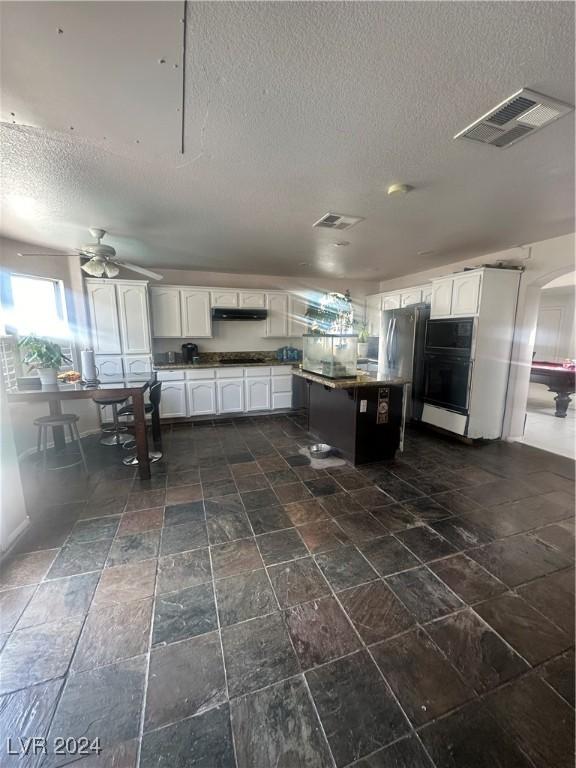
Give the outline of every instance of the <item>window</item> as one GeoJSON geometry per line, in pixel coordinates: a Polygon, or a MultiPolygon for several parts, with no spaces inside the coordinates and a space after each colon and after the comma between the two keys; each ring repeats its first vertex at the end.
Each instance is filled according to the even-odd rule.
{"type": "MultiPolygon", "coordinates": [[[[73,355],[72,348],[73,340],[67,318],[63,284],[58,280],[18,274],[4,274],[2,282],[1,323],[8,338],[20,339],[31,334],[50,339],[59,343],[65,356],[72,359],[73,355]]],[[[0,352],[3,377],[6,381],[7,370],[21,375],[17,352],[14,345],[10,345],[11,353],[9,362],[7,352],[8,347],[4,344],[0,352]]],[[[61,366],[63,370],[72,367],[65,364],[61,366]]]]}

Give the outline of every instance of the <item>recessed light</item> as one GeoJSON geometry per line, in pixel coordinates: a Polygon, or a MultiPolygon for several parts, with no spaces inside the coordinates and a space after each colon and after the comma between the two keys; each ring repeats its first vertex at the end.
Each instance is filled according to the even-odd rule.
{"type": "Polygon", "coordinates": [[[397,183],[389,186],[387,190],[387,194],[391,196],[394,195],[398,195],[398,196],[406,194],[414,189],[414,187],[410,185],[402,183],[397,183]]]}
{"type": "Polygon", "coordinates": [[[334,242],[334,246],[339,247],[346,247],[350,245],[350,242],[345,240],[340,241],[334,242]]]}

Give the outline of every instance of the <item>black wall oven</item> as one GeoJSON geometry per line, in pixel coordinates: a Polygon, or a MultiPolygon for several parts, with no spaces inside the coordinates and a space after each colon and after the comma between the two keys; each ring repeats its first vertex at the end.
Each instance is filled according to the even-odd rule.
{"type": "Polygon", "coordinates": [[[470,380],[472,367],[472,348],[474,332],[474,318],[463,318],[462,319],[428,320],[426,332],[426,342],[424,352],[424,367],[423,398],[425,403],[463,414],[468,414],[470,380]]]}

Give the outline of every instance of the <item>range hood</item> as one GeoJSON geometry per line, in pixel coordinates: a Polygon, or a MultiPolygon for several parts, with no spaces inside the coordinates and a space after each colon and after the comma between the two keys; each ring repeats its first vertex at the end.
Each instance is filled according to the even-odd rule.
{"type": "Polygon", "coordinates": [[[253,309],[221,308],[212,308],[212,320],[224,320],[228,321],[233,320],[266,320],[268,313],[266,309],[253,309]]]}

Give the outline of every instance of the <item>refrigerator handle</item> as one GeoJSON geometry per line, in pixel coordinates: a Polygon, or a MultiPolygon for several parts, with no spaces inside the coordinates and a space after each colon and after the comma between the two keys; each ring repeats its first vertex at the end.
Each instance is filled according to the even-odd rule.
{"type": "Polygon", "coordinates": [[[390,337],[389,342],[389,349],[388,360],[390,366],[392,363],[393,357],[394,343],[396,331],[396,324],[397,320],[395,316],[392,321],[392,325],[390,337]]]}
{"type": "Polygon", "coordinates": [[[392,325],[394,321],[394,318],[391,318],[388,323],[386,328],[385,347],[385,358],[387,363],[390,364],[390,345],[389,343],[392,325]]]}

